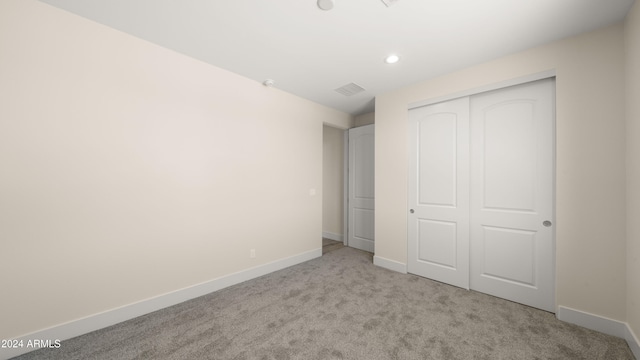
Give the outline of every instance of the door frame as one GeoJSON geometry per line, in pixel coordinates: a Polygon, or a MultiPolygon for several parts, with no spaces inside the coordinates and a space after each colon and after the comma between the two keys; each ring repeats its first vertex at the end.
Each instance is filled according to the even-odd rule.
{"type": "Polygon", "coordinates": [[[551,69],[549,70],[528,75],[505,80],[461,91],[456,92],[446,95],[414,102],[408,104],[408,110],[451,100],[462,97],[470,96],[485,92],[522,84],[544,79],[556,77],[556,69],[551,69]]]}
{"type": "Polygon", "coordinates": [[[348,174],[349,166],[349,129],[345,129],[343,133],[343,173],[344,177],[343,182],[343,242],[344,246],[348,246],[348,210],[349,172],[348,174]]]}

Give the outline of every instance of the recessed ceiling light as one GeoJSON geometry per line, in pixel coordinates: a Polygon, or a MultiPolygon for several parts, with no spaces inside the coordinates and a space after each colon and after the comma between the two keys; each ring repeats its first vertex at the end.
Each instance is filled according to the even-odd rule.
{"type": "Polygon", "coordinates": [[[318,0],[317,2],[317,6],[321,9],[326,11],[327,10],[331,10],[334,6],[334,0],[318,0]]]}
{"type": "Polygon", "coordinates": [[[397,63],[400,59],[400,57],[398,55],[394,54],[387,56],[384,61],[384,62],[388,64],[392,64],[397,63]]]}

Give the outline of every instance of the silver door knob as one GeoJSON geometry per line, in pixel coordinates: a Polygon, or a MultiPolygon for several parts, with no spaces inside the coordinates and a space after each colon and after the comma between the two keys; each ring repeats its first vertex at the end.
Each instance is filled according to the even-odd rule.
{"type": "Polygon", "coordinates": [[[414,214],[412,213],[414,213],[414,209],[410,209],[410,213],[414,214]]]}
{"type": "Polygon", "coordinates": [[[550,227],[552,224],[552,222],[548,220],[544,220],[546,221],[543,221],[543,225],[546,227],[550,227]]]}

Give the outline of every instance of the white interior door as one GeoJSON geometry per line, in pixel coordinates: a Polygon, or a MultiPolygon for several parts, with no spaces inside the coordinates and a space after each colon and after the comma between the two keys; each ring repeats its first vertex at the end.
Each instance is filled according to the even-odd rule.
{"type": "Polygon", "coordinates": [[[554,99],[555,86],[553,80],[542,80],[535,82],[476,95],[471,98],[471,249],[471,288],[483,292],[549,311],[555,312],[554,279],[553,201],[554,125],[555,120],[554,99]]]}
{"type": "Polygon", "coordinates": [[[410,126],[409,215],[408,271],[429,278],[467,289],[469,289],[469,99],[465,97],[459,99],[411,110],[409,117],[410,126]]]}
{"type": "Polygon", "coordinates": [[[554,171],[555,81],[548,79],[506,88],[414,109],[409,112],[410,142],[408,239],[408,272],[464,288],[469,288],[548,311],[555,312],[555,273],[553,193],[554,171]]]}
{"type": "Polygon", "coordinates": [[[374,253],[374,137],[374,125],[367,125],[349,130],[349,164],[348,175],[349,179],[348,200],[348,246],[374,253]]]}

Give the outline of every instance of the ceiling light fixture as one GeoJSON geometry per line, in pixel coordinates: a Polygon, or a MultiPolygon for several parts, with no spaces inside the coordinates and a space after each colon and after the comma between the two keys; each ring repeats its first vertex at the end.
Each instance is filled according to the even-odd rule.
{"type": "Polygon", "coordinates": [[[266,79],[263,83],[264,86],[269,87],[273,87],[274,85],[274,80],[270,79],[266,79]]]}
{"type": "Polygon", "coordinates": [[[395,54],[392,54],[388,56],[384,59],[384,62],[388,64],[392,64],[397,63],[400,59],[400,57],[399,56],[395,54]]]}
{"type": "Polygon", "coordinates": [[[334,6],[334,0],[317,0],[317,6],[321,9],[327,11],[327,10],[331,10],[334,6]]]}

